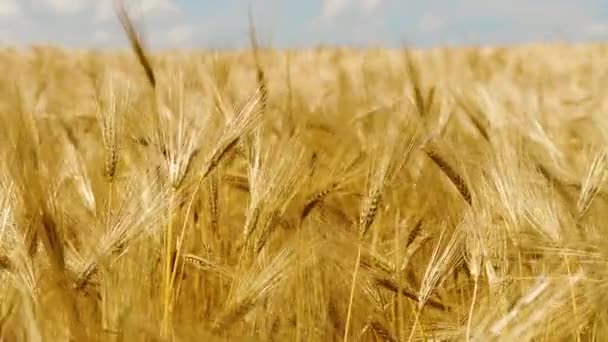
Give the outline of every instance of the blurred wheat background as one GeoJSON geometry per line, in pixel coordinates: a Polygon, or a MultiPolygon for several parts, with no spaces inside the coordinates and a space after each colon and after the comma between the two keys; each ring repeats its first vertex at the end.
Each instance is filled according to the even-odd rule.
{"type": "Polygon", "coordinates": [[[608,237],[606,233],[608,125],[606,93],[608,86],[608,48],[604,45],[531,45],[508,48],[356,49],[323,48],[293,51],[256,47],[244,51],[195,53],[145,53],[125,16],[123,22],[136,50],[113,52],[40,47],[24,50],[5,49],[0,52],[0,125],[0,334],[2,341],[605,341],[608,337],[608,237]]]}

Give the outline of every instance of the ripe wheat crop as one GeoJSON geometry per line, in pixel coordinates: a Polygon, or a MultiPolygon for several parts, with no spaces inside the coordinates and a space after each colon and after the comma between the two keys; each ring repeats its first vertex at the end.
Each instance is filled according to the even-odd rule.
{"type": "Polygon", "coordinates": [[[506,48],[364,49],[322,48],[294,51],[258,47],[243,51],[148,53],[125,15],[121,19],[134,49],[125,52],[82,51],[45,47],[0,51],[0,164],[0,335],[3,341],[501,341],[608,340],[608,220],[608,115],[608,51],[604,45],[532,45],[506,48]]]}

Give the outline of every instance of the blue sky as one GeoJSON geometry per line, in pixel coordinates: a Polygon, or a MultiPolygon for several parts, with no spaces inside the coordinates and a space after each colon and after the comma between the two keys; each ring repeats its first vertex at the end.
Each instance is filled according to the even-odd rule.
{"type": "MultiPolygon", "coordinates": [[[[240,47],[247,45],[248,9],[251,4],[262,43],[280,47],[298,47],[315,45],[319,43],[396,46],[406,41],[420,46],[476,44],[507,44],[554,40],[583,41],[596,41],[608,38],[608,0],[528,0],[495,1],[491,0],[308,0],[127,0],[137,18],[137,23],[144,31],[149,45],[156,48],[240,47]]],[[[79,47],[117,47],[126,45],[126,41],[112,10],[112,0],[0,0],[0,41],[4,44],[19,44],[47,43],[79,47]]]]}

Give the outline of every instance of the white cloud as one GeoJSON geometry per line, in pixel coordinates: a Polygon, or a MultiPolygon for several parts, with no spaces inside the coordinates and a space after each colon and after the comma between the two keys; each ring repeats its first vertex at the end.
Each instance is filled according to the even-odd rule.
{"type": "Polygon", "coordinates": [[[350,0],[325,0],[323,4],[323,17],[328,18],[332,18],[338,15],[342,12],[349,8],[351,4],[350,0]]]}
{"type": "Polygon", "coordinates": [[[167,30],[166,37],[169,44],[182,44],[188,42],[193,36],[195,31],[193,27],[186,25],[179,25],[167,30]]]}
{"type": "MultiPolygon", "coordinates": [[[[56,13],[63,14],[74,14],[79,12],[89,5],[89,0],[42,0],[42,6],[56,13]]],[[[32,1],[32,3],[36,3],[38,1],[32,1]]]]}
{"type": "Polygon", "coordinates": [[[592,22],[582,27],[582,33],[588,36],[593,37],[599,37],[608,35],[608,25],[607,23],[597,22],[592,22]]]}
{"type": "MultiPolygon", "coordinates": [[[[180,13],[181,11],[177,4],[172,0],[131,0],[126,2],[126,6],[133,17],[136,18],[144,16],[151,16],[169,13],[180,13]]],[[[114,17],[114,13],[113,0],[97,0],[95,6],[95,20],[99,22],[108,21],[114,17]]]]}
{"type": "MultiPolygon", "coordinates": [[[[278,44],[299,45],[319,42],[334,43],[363,43],[380,41],[389,45],[398,44],[403,37],[412,37],[412,43],[426,45],[441,43],[459,44],[464,43],[495,44],[561,38],[584,40],[608,37],[608,17],[597,0],[584,0],[577,2],[562,0],[514,0],[510,1],[486,0],[462,0],[457,7],[447,0],[408,1],[400,0],[322,0],[313,5],[318,13],[294,13],[287,8],[302,0],[258,0],[256,12],[262,7],[269,16],[259,20],[261,28],[271,33],[278,44]]],[[[113,0],[0,0],[0,21],[3,37],[24,44],[37,41],[45,41],[69,45],[97,43],[103,46],[114,44],[125,44],[125,38],[113,9],[113,0]]],[[[187,4],[186,0],[123,0],[137,27],[149,38],[150,46],[189,46],[206,43],[246,44],[246,9],[239,5],[245,0],[230,1],[230,5],[218,6],[222,1],[210,1],[210,10],[188,14],[185,10],[200,11],[197,6],[187,4]]]]}
{"type": "Polygon", "coordinates": [[[324,0],[323,3],[322,14],[323,18],[330,19],[338,16],[352,9],[363,11],[365,13],[371,12],[375,10],[382,4],[383,0],[324,0]]]}
{"type": "Polygon", "coordinates": [[[363,8],[366,12],[370,12],[374,10],[379,7],[382,1],[383,0],[361,0],[361,4],[363,8]]]}
{"type": "Polygon", "coordinates": [[[114,15],[113,6],[112,8],[111,0],[107,0],[103,1],[98,1],[95,6],[94,11],[95,15],[95,19],[97,22],[101,22],[106,21],[112,18],[114,15]]]}
{"type": "Polygon", "coordinates": [[[17,2],[17,0],[0,0],[0,16],[7,17],[13,17],[19,14],[20,12],[20,8],[17,2]]]}
{"type": "Polygon", "coordinates": [[[7,45],[17,45],[18,42],[15,41],[8,32],[4,31],[0,31],[0,44],[7,45]]]}
{"type": "Polygon", "coordinates": [[[140,0],[139,10],[140,10],[142,14],[151,14],[165,12],[171,12],[178,13],[179,9],[177,5],[171,0],[140,0]]]}
{"type": "Polygon", "coordinates": [[[95,42],[103,43],[109,41],[110,37],[109,33],[107,31],[100,29],[99,29],[94,32],[93,38],[95,42]]]}
{"type": "Polygon", "coordinates": [[[444,26],[445,22],[444,18],[440,16],[430,12],[425,12],[422,16],[418,22],[417,26],[417,30],[422,33],[428,33],[435,32],[439,30],[444,26]]]}

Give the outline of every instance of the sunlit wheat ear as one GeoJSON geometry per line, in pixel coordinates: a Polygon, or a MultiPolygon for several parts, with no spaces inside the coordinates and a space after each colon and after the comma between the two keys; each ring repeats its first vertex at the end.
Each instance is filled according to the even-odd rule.
{"type": "Polygon", "coordinates": [[[94,213],[96,210],[96,199],[92,187],[91,180],[88,176],[84,161],[77,151],[75,146],[71,142],[65,144],[64,152],[65,160],[62,173],[64,181],[62,183],[63,187],[68,191],[72,189],[69,185],[72,184],[80,197],[85,207],[90,213],[94,213]]]}
{"type": "Polygon", "coordinates": [[[399,294],[413,301],[419,307],[427,306],[439,310],[443,311],[447,311],[450,309],[446,305],[436,300],[429,298],[424,298],[417,294],[412,290],[403,285],[398,283],[394,279],[380,276],[374,277],[374,284],[379,287],[383,289],[387,290],[395,294],[399,294]]]}
{"type": "Polygon", "coordinates": [[[210,219],[211,231],[216,234],[217,234],[219,230],[220,220],[220,172],[216,171],[212,172],[209,180],[208,191],[209,195],[208,196],[209,210],[211,218],[210,219]]]}
{"type": "Polygon", "coordinates": [[[17,271],[11,259],[11,251],[16,248],[22,239],[22,235],[18,232],[15,220],[15,213],[14,211],[17,200],[14,186],[8,177],[0,176],[0,188],[2,192],[0,196],[0,271],[6,271],[13,272],[17,271]]]}
{"type": "Polygon", "coordinates": [[[215,168],[226,153],[237,144],[239,138],[251,132],[260,121],[262,114],[258,107],[260,99],[260,92],[256,91],[252,97],[248,100],[241,110],[236,113],[226,125],[220,138],[211,153],[207,158],[202,168],[200,180],[204,179],[215,168]]]}
{"type": "Polygon", "coordinates": [[[548,154],[551,159],[556,165],[561,167],[565,165],[565,161],[564,152],[560,149],[549,135],[546,130],[537,119],[532,119],[527,122],[528,124],[526,127],[522,127],[523,134],[529,138],[532,141],[538,144],[543,147],[548,154]]]}
{"type": "Polygon", "coordinates": [[[104,89],[102,102],[97,104],[97,109],[96,116],[101,129],[102,136],[105,154],[104,167],[104,174],[111,183],[115,179],[120,156],[120,152],[124,128],[124,116],[130,105],[129,100],[128,86],[122,90],[117,84],[118,80],[108,73],[104,89]]]}
{"type": "Polygon", "coordinates": [[[225,267],[215,262],[202,257],[190,254],[184,254],[182,257],[186,263],[193,265],[198,268],[202,270],[218,274],[219,275],[224,278],[231,280],[234,276],[233,272],[232,272],[225,267]]]}
{"type": "Polygon", "coordinates": [[[466,202],[470,205],[472,205],[472,197],[471,192],[469,187],[461,176],[450,166],[448,162],[441,157],[436,151],[429,147],[425,147],[424,150],[427,155],[439,168],[448,178],[456,188],[466,202]]]}
{"type": "Polygon", "coordinates": [[[412,87],[414,95],[414,101],[418,115],[423,119],[427,114],[427,110],[428,106],[426,104],[425,98],[423,93],[421,76],[419,68],[411,51],[407,48],[403,49],[406,69],[407,75],[412,87]]]}
{"type": "Polygon", "coordinates": [[[378,321],[374,321],[372,322],[371,323],[371,328],[372,330],[376,335],[378,337],[385,341],[389,342],[398,341],[398,340],[394,335],[385,325],[378,321]]]}
{"type": "Polygon", "coordinates": [[[608,171],[608,155],[606,150],[601,150],[595,157],[583,182],[582,188],[577,202],[578,218],[583,218],[589,210],[593,201],[597,196],[600,191],[602,186],[606,179],[608,171]]]}
{"type": "Polygon", "coordinates": [[[411,260],[413,256],[426,242],[430,240],[431,234],[427,231],[422,231],[422,221],[420,221],[414,228],[410,234],[406,245],[406,249],[402,258],[399,268],[400,271],[403,272],[409,267],[411,260]]]}
{"type": "Polygon", "coordinates": [[[203,133],[209,125],[210,117],[204,108],[206,104],[198,98],[186,93],[184,74],[180,70],[175,80],[175,85],[168,89],[166,98],[161,98],[158,102],[158,145],[165,148],[162,155],[168,176],[168,183],[174,188],[179,188],[182,184],[184,179],[191,170],[193,159],[200,151],[200,144],[203,133]]]}
{"type": "Polygon", "coordinates": [[[396,271],[396,267],[391,261],[386,259],[378,253],[372,250],[366,250],[362,253],[361,260],[361,266],[367,269],[372,272],[379,272],[391,275],[396,271]]]}
{"type": "Polygon", "coordinates": [[[444,224],[439,239],[431,257],[421,283],[420,292],[420,301],[418,306],[420,310],[426,303],[432,293],[437,287],[442,285],[443,280],[445,280],[457,265],[461,263],[463,257],[462,252],[464,233],[460,225],[453,231],[449,241],[445,244],[443,243],[448,225],[444,224]],[[442,252],[439,251],[443,248],[442,252]]]}
{"type": "Polygon", "coordinates": [[[222,181],[234,188],[245,193],[249,193],[250,191],[249,182],[247,177],[242,175],[231,174],[227,174],[222,177],[222,181]]]}
{"type": "Polygon", "coordinates": [[[315,207],[321,203],[326,196],[338,187],[338,183],[334,183],[325,189],[321,191],[316,193],[307,200],[302,210],[301,217],[302,220],[306,218],[310,213],[313,209],[315,207]]]}
{"type": "Polygon", "coordinates": [[[236,115],[230,107],[225,98],[224,90],[221,85],[215,82],[219,82],[215,79],[211,79],[208,83],[209,88],[214,106],[215,111],[219,112],[220,115],[228,122],[236,115]]]}
{"type": "Polygon", "coordinates": [[[552,171],[541,162],[536,162],[535,167],[539,174],[547,181],[548,185],[559,194],[566,203],[570,203],[572,200],[572,195],[571,195],[567,185],[564,181],[554,174],[554,172],[552,171]]]}
{"type": "Polygon", "coordinates": [[[314,209],[321,206],[327,197],[347,187],[347,182],[359,171],[358,167],[364,159],[363,153],[353,154],[349,153],[349,149],[345,147],[344,149],[339,149],[326,167],[320,168],[312,168],[309,184],[317,189],[306,197],[300,216],[301,221],[306,219],[314,209]]]}
{"type": "Polygon", "coordinates": [[[144,184],[145,179],[137,180],[133,179],[126,187],[111,220],[109,220],[110,226],[95,243],[90,255],[84,256],[85,262],[79,266],[77,279],[75,285],[79,287],[89,281],[89,277],[94,275],[100,263],[120,257],[134,241],[143,236],[152,234],[160,227],[167,209],[169,194],[168,190],[158,190],[155,185],[144,184]]]}
{"type": "Polygon", "coordinates": [[[382,341],[393,342],[397,342],[398,340],[396,336],[394,336],[393,332],[387,327],[385,323],[382,322],[378,319],[374,319],[370,318],[370,320],[360,332],[357,337],[357,341],[363,340],[367,335],[371,334],[378,339],[382,341]]]}
{"type": "Polygon", "coordinates": [[[65,248],[63,235],[58,222],[59,212],[58,203],[56,203],[56,198],[50,196],[42,206],[41,219],[38,234],[41,240],[53,267],[61,274],[65,271],[65,248]]]}
{"type": "Polygon", "coordinates": [[[259,47],[257,39],[257,34],[253,18],[253,14],[250,6],[248,14],[249,24],[249,36],[250,42],[253,52],[254,59],[256,71],[256,78],[260,92],[260,107],[262,111],[266,110],[268,106],[268,99],[269,93],[266,76],[261,64],[260,59],[260,54],[259,47]]]}
{"type": "Polygon", "coordinates": [[[461,94],[455,94],[454,96],[457,104],[462,110],[467,117],[475,127],[479,133],[487,142],[491,142],[490,134],[488,129],[483,121],[484,116],[484,112],[476,102],[475,104],[474,98],[461,94]]]}
{"type": "Polygon", "coordinates": [[[259,248],[265,244],[276,223],[276,219],[282,215],[288,205],[295,196],[300,187],[307,179],[303,177],[297,165],[301,165],[305,157],[305,150],[296,137],[293,141],[282,141],[273,148],[263,140],[264,128],[259,128],[254,134],[251,144],[251,158],[249,166],[250,198],[243,234],[246,241],[256,229],[261,228],[261,236],[257,243],[259,248]]]}
{"type": "Polygon", "coordinates": [[[522,172],[521,168],[522,162],[521,158],[513,146],[505,137],[497,136],[495,139],[495,146],[491,160],[491,165],[486,173],[488,190],[488,197],[500,202],[503,208],[504,214],[509,223],[518,227],[525,204],[524,196],[526,194],[521,190],[525,188],[524,180],[521,176],[522,172]]]}
{"type": "MultiPolygon", "coordinates": [[[[0,173],[0,190],[3,192],[0,195],[0,244],[2,245],[6,244],[10,245],[13,240],[17,238],[15,228],[15,208],[18,199],[15,187],[15,185],[9,177],[0,173]]],[[[0,166],[4,167],[3,163],[0,163],[0,166]]]]}
{"type": "Polygon", "coordinates": [[[280,286],[287,277],[291,276],[294,269],[295,255],[294,250],[285,248],[266,265],[262,265],[262,269],[258,269],[255,265],[239,277],[235,279],[226,306],[213,322],[213,332],[220,333],[227,330],[239,321],[259,304],[261,300],[267,298],[273,290],[280,286]]]}
{"type": "Polygon", "coordinates": [[[400,127],[387,130],[387,141],[380,145],[375,142],[377,156],[375,157],[373,167],[368,177],[368,187],[366,196],[362,202],[359,217],[359,233],[362,238],[366,235],[376,216],[381,200],[381,196],[387,185],[392,182],[405,164],[409,159],[416,137],[415,133],[407,130],[400,131],[404,128],[400,127]]]}
{"type": "Polygon", "coordinates": [[[362,204],[359,220],[359,233],[361,237],[365,236],[372,224],[376,216],[381,199],[381,189],[377,188],[372,188],[362,204]]]}
{"type": "MultiPolygon", "coordinates": [[[[554,279],[542,274],[537,277],[535,284],[526,290],[504,315],[496,319],[491,316],[480,322],[480,326],[476,327],[477,337],[481,340],[491,339],[501,341],[524,340],[531,340],[541,332],[536,328],[545,321],[558,320],[560,316],[564,317],[564,312],[567,311],[569,289],[584,280],[584,274],[578,273],[571,276],[554,279]]],[[[562,319],[563,326],[556,326],[556,329],[561,329],[569,324],[562,319]]]]}
{"type": "Polygon", "coordinates": [[[114,8],[116,14],[131,44],[131,46],[138,60],[145,72],[148,81],[154,89],[156,86],[156,77],[149,58],[147,55],[142,38],[138,33],[126,9],[122,0],[113,0],[114,8]]]}
{"type": "MultiPolygon", "coordinates": [[[[470,212],[466,215],[463,223],[465,227],[465,238],[464,258],[465,264],[473,280],[473,292],[469,307],[466,328],[466,338],[469,339],[471,335],[473,320],[477,317],[476,310],[479,304],[478,300],[480,287],[480,279],[482,275],[482,269],[485,264],[487,271],[493,270],[489,258],[489,254],[482,236],[482,231],[478,228],[483,220],[479,218],[482,214],[477,215],[470,212]]],[[[493,279],[492,274],[488,273],[488,282],[492,283],[493,279]]]]}
{"type": "MultiPolygon", "coordinates": [[[[27,253],[26,246],[22,244],[16,244],[9,257],[15,271],[10,273],[9,280],[18,291],[19,293],[28,305],[24,313],[26,321],[30,326],[31,330],[36,335],[40,334],[38,325],[34,317],[34,313],[29,311],[34,311],[35,305],[39,298],[40,294],[38,283],[38,273],[27,253]]],[[[38,335],[38,341],[41,341],[38,335]]]]}
{"type": "Polygon", "coordinates": [[[382,194],[385,190],[385,187],[393,180],[409,158],[416,135],[412,132],[403,129],[403,123],[395,123],[396,127],[392,126],[388,128],[386,141],[382,145],[380,141],[370,140],[370,150],[378,154],[373,160],[372,168],[368,176],[366,193],[360,205],[358,225],[354,228],[358,231],[359,241],[356,257],[355,265],[350,286],[350,294],[343,340],[347,341],[350,333],[354,299],[358,273],[361,263],[363,241],[366,236],[376,217],[380,203],[382,194]]]}

